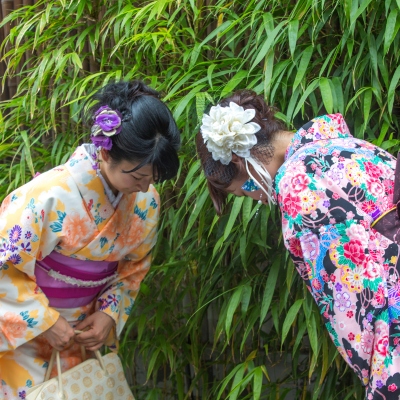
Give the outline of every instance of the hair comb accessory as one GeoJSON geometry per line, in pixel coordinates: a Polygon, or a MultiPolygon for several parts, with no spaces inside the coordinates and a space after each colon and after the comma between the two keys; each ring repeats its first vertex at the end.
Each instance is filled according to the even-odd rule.
{"type": "Polygon", "coordinates": [[[91,139],[94,144],[97,148],[103,148],[107,150],[111,150],[112,146],[112,142],[111,137],[115,135],[119,134],[122,128],[121,124],[122,122],[122,116],[120,112],[116,110],[112,110],[109,106],[105,105],[100,107],[95,113],[93,117],[94,121],[91,131],[91,139]]]}

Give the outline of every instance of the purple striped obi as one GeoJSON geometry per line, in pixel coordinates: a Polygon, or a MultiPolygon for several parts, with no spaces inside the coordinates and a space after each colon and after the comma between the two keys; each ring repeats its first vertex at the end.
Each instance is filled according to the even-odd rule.
{"type": "Polygon", "coordinates": [[[113,262],[101,261],[81,260],[69,257],[53,251],[46,257],[42,260],[37,260],[35,270],[36,282],[49,300],[49,305],[58,308],[73,308],[89,304],[109,282],[115,278],[118,264],[117,260],[113,262]]]}

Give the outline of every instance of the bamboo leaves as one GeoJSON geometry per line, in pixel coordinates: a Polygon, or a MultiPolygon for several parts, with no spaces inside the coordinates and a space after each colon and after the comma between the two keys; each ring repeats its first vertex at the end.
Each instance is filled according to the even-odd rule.
{"type": "Polygon", "coordinates": [[[394,73],[388,89],[388,111],[390,114],[393,108],[393,107],[396,91],[397,86],[399,85],[400,75],[400,64],[396,69],[394,73]]]}
{"type": "Polygon", "coordinates": [[[234,292],[230,299],[225,320],[225,329],[228,339],[229,340],[232,321],[234,313],[241,299],[243,290],[243,286],[239,286],[234,292]]]}
{"type": "Polygon", "coordinates": [[[332,114],[333,112],[333,95],[332,93],[330,80],[326,78],[320,78],[319,83],[319,85],[323,102],[323,103],[328,114],[332,114]]]}
{"type": "Polygon", "coordinates": [[[23,149],[26,162],[30,171],[32,175],[32,178],[35,174],[34,166],[33,164],[31,152],[31,148],[30,141],[27,135],[27,131],[21,131],[20,133],[24,143],[24,149],[23,149]]]}
{"type": "Polygon", "coordinates": [[[259,325],[260,329],[268,312],[272,299],[273,295],[276,290],[276,283],[278,278],[278,274],[281,266],[281,262],[280,257],[277,257],[271,267],[265,287],[261,306],[260,319],[259,325]]]}
{"type": "Polygon", "coordinates": [[[230,234],[234,225],[236,221],[236,219],[241,209],[244,199],[244,197],[236,197],[233,204],[230,214],[228,222],[225,228],[224,235],[224,240],[226,240],[230,234]]]}
{"type": "MultiPolygon", "coordinates": [[[[255,67],[267,54],[274,42],[274,39],[278,36],[279,38],[279,35],[283,34],[283,32],[282,28],[287,23],[283,21],[280,23],[270,32],[269,33],[267,29],[267,38],[263,44],[254,61],[251,67],[250,66],[250,71],[252,71],[255,67]]],[[[269,19],[272,20],[272,17],[269,13],[269,19]]]]}
{"type": "Polygon", "coordinates": [[[344,113],[351,132],[394,152],[399,148],[400,0],[321,1],[303,0],[292,2],[253,0],[242,2],[179,0],[155,0],[144,2],[67,1],[41,0],[34,4],[15,10],[3,19],[1,26],[11,28],[1,47],[6,69],[2,78],[6,89],[16,96],[0,104],[2,140],[0,144],[0,183],[4,194],[30,179],[33,173],[65,162],[73,148],[87,136],[87,129],[81,124],[80,110],[91,103],[91,95],[109,80],[140,78],[161,91],[182,132],[181,169],[177,180],[159,186],[163,207],[153,265],[135,304],[123,342],[121,354],[129,367],[139,355],[145,362],[147,383],[134,381],[137,398],[166,398],[174,396],[181,400],[193,397],[204,399],[285,398],[284,386],[294,388],[291,397],[337,399],[349,397],[363,398],[361,386],[355,384],[323,329],[319,313],[283,248],[277,209],[259,208],[251,198],[229,198],[224,216],[216,217],[196,155],[193,142],[202,116],[208,107],[235,90],[247,87],[265,96],[291,131],[323,112],[344,113]],[[269,381],[266,372],[274,356],[290,357],[288,373],[269,381]],[[310,375],[321,387],[313,392],[308,386],[310,375]],[[340,376],[344,391],[337,392],[335,385],[340,376]],[[164,383],[157,386],[157,379],[163,375],[164,383]]]}
{"type": "Polygon", "coordinates": [[[289,331],[291,327],[295,320],[299,310],[304,300],[303,299],[299,299],[291,306],[285,318],[282,329],[281,339],[282,343],[284,342],[289,331]]]}
{"type": "Polygon", "coordinates": [[[295,92],[298,86],[304,77],[309,66],[309,63],[311,59],[313,52],[313,46],[308,46],[302,53],[298,67],[296,76],[295,77],[292,90],[295,92]]]}
{"type": "Polygon", "coordinates": [[[240,84],[248,75],[248,71],[244,70],[241,70],[236,73],[226,85],[221,92],[221,98],[222,98],[235,91],[235,90],[240,84]]]}
{"type": "Polygon", "coordinates": [[[384,45],[383,54],[386,55],[400,27],[400,21],[398,20],[398,16],[399,10],[395,8],[390,12],[386,22],[386,25],[384,37],[384,45]]]}
{"type": "Polygon", "coordinates": [[[291,55],[293,56],[295,52],[295,49],[299,27],[299,20],[296,19],[289,22],[288,27],[288,42],[291,55]]]}

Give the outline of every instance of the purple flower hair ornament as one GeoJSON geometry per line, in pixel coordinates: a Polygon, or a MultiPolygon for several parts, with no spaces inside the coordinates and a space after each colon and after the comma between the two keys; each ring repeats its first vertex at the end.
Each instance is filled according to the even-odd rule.
{"type": "Polygon", "coordinates": [[[102,106],[95,112],[94,117],[94,123],[91,130],[91,139],[96,147],[101,147],[109,151],[112,147],[112,143],[111,136],[119,134],[122,128],[121,124],[122,122],[122,116],[120,112],[116,110],[112,110],[108,105],[102,106]]]}
{"type": "Polygon", "coordinates": [[[111,150],[112,146],[112,142],[111,138],[103,135],[100,135],[96,136],[91,136],[91,140],[96,147],[97,148],[101,147],[107,150],[111,150]]]}

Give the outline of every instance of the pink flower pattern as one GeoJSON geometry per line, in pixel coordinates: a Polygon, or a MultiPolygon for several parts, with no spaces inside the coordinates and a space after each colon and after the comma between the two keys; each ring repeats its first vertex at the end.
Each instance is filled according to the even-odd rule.
{"type": "Polygon", "coordinates": [[[297,131],[286,153],[285,162],[278,171],[274,179],[278,203],[281,211],[283,235],[286,246],[299,272],[319,307],[325,325],[338,350],[366,387],[366,398],[377,399],[400,398],[400,341],[397,336],[400,330],[400,280],[398,256],[400,247],[371,228],[371,221],[392,207],[393,201],[395,160],[393,156],[372,144],[355,138],[351,134],[341,114],[316,117],[297,131]],[[301,200],[305,196],[321,199],[312,207],[302,207],[301,200]]]}

